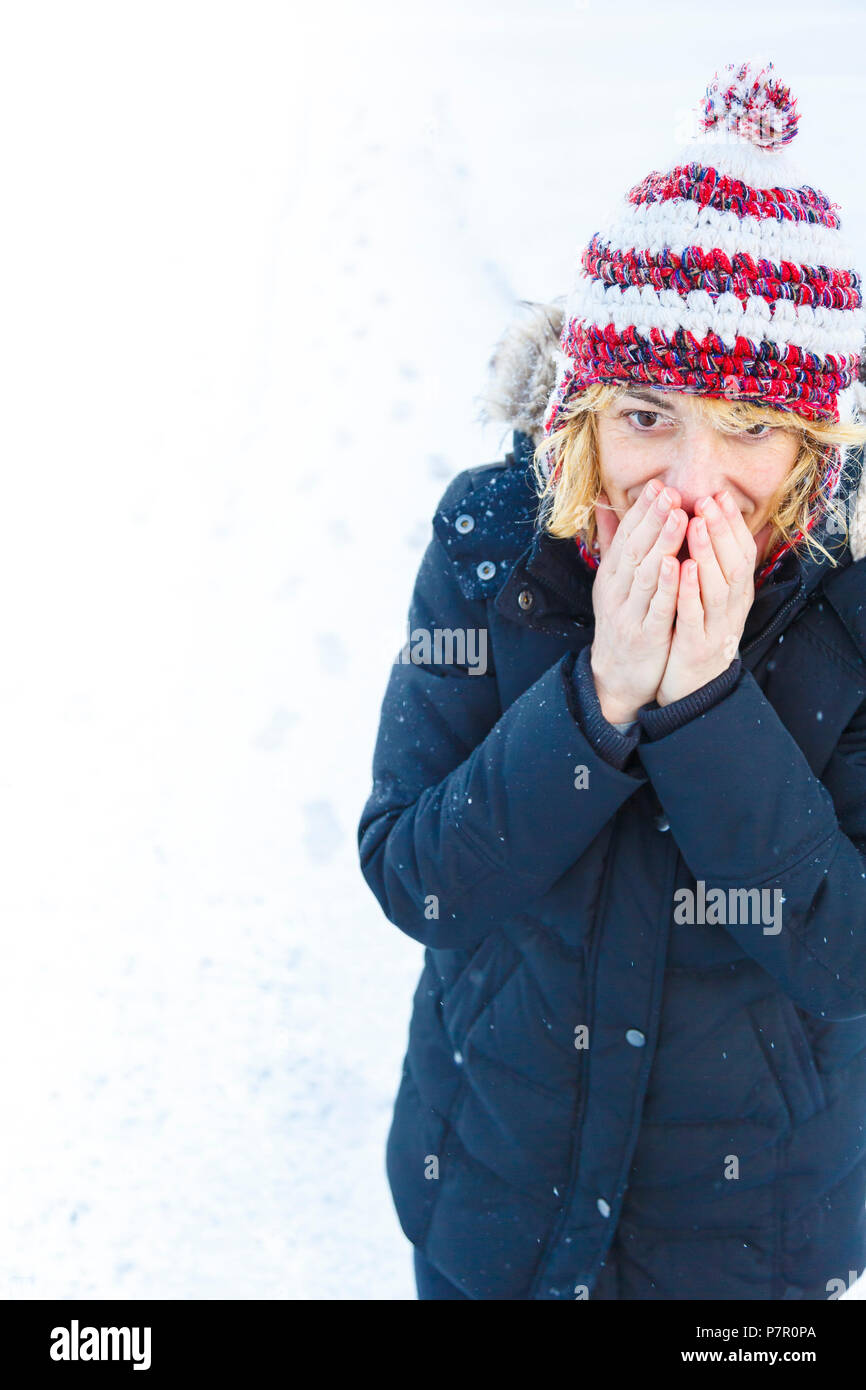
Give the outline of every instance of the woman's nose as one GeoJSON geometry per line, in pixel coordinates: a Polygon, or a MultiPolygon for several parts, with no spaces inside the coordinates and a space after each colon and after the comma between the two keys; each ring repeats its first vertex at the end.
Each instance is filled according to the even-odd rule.
{"type": "Polygon", "coordinates": [[[680,497],[680,505],[690,517],[694,515],[695,505],[698,501],[714,494],[724,488],[724,481],[719,467],[720,461],[717,437],[694,436],[672,444],[666,467],[658,475],[665,487],[676,489],[680,497]]]}

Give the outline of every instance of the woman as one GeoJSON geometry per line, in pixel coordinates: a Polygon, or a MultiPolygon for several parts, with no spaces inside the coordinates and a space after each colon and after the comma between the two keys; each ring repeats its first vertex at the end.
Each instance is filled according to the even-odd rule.
{"type": "Polygon", "coordinates": [[[459,1299],[823,1299],[840,1296],[866,1265],[866,574],[866,483],[860,487],[865,431],[854,408],[863,328],[860,283],[841,244],[836,206],[797,176],[784,148],[796,134],[796,106],[769,66],[727,67],[708,87],[697,137],[669,168],[632,189],[607,230],[592,237],[562,322],[554,305],[508,334],[493,361],[499,414],[513,423],[515,447],[503,462],[462,472],[443,495],[411,602],[409,651],[391,672],[359,836],[362,870],[389,920],[427,947],[386,1157],[401,1227],[414,1246],[419,1297],[459,1299]]]}

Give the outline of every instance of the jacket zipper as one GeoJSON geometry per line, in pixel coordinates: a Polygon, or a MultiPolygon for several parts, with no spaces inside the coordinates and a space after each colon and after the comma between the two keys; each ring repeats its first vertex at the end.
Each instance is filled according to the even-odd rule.
{"type": "Polygon", "coordinates": [[[793,607],[801,600],[805,586],[804,581],[801,579],[799,588],[785,603],[767,627],[747,644],[740,652],[741,659],[756,646],[764,641],[778,630],[793,607]]]}

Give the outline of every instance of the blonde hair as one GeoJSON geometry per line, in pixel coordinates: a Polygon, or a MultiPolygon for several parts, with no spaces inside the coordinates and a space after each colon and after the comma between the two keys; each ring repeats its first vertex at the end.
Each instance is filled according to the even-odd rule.
{"type": "MultiPolygon", "coordinates": [[[[866,425],[845,422],[811,421],[791,411],[776,409],[754,401],[716,398],[689,392],[703,420],[724,433],[739,433],[755,424],[768,424],[799,436],[798,456],[773,502],[770,520],[773,527],[765,554],[770,556],[781,544],[798,542],[807,547],[813,556],[818,551],[835,564],[835,559],[807,529],[814,518],[825,513],[833,517],[833,530],[848,538],[844,510],[826,491],[828,467],[850,448],[866,443],[866,425]]],[[[590,548],[596,535],[594,507],[601,491],[596,417],[629,391],[627,385],[601,383],[589,387],[573,396],[562,412],[557,429],[539,443],[533,457],[544,527],[554,536],[567,539],[579,535],[590,548]]]]}

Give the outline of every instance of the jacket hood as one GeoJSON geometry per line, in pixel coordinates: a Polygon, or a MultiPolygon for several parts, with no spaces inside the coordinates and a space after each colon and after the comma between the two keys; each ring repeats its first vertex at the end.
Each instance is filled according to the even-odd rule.
{"type": "MultiPolygon", "coordinates": [[[[544,438],[544,417],[562,359],[560,339],[564,321],[565,297],[548,302],[520,301],[521,311],[508,326],[496,345],[489,361],[487,386],[478,396],[482,423],[499,420],[514,431],[526,435],[536,447],[544,438]]],[[[858,481],[851,483],[857,497],[850,515],[849,546],[854,562],[866,556],[866,469],[859,465],[858,481]]],[[[866,357],[861,357],[860,379],[839,395],[840,416],[866,422],[866,357]]],[[[849,461],[857,451],[847,450],[849,461]]]]}

